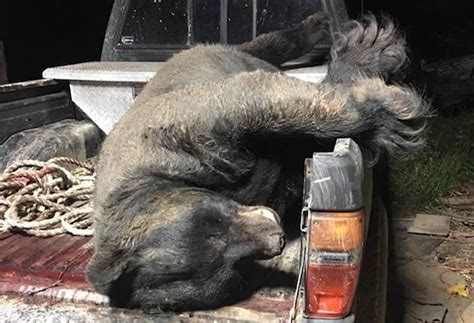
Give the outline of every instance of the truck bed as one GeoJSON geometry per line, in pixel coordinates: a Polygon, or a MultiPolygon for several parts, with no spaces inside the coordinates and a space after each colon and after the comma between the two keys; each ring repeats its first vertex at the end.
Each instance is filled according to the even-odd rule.
{"type": "Polygon", "coordinates": [[[279,293],[275,290],[268,292],[260,292],[248,299],[233,305],[210,311],[189,312],[174,316],[163,315],[155,316],[148,316],[139,311],[112,309],[108,306],[108,298],[95,292],[92,286],[88,284],[85,278],[85,268],[93,252],[90,242],[90,238],[67,235],[62,235],[46,238],[27,236],[17,233],[4,233],[0,238],[0,293],[4,295],[0,303],[0,313],[8,321],[14,321],[30,319],[40,320],[44,318],[50,320],[56,317],[63,320],[69,317],[74,319],[81,318],[85,320],[101,320],[105,318],[114,321],[129,320],[166,319],[166,321],[200,321],[211,319],[239,320],[277,322],[285,320],[292,305],[291,297],[286,293],[279,293]],[[43,314],[45,308],[49,309],[43,314]]]}

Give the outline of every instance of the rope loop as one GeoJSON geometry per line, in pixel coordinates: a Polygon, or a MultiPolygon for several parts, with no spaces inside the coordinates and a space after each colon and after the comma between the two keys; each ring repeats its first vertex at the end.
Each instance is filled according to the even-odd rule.
{"type": "Polygon", "coordinates": [[[91,199],[94,189],[95,175],[94,167],[90,164],[67,157],[56,157],[47,161],[27,160],[14,163],[5,169],[0,176],[0,233],[11,231],[19,231],[39,237],[46,237],[66,233],[82,236],[91,236],[93,233],[91,216],[93,211],[91,199]]]}

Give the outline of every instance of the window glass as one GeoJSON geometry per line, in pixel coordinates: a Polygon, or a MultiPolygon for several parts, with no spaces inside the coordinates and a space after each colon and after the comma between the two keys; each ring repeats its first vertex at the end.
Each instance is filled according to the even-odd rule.
{"type": "MultiPolygon", "coordinates": [[[[293,26],[304,20],[308,16],[316,12],[323,10],[321,0],[257,0],[257,17],[256,21],[257,27],[257,35],[281,29],[288,28],[288,26],[293,26]]],[[[330,37],[328,36],[324,43],[330,43],[330,37]]]]}
{"type": "Polygon", "coordinates": [[[227,43],[234,44],[239,44],[247,41],[252,39],[253,29],[253,0],[228,0],[227,23],[227,43]]]}
{"type": "MultiPolygon", "coordinates": [[[[297,24],[309,15],[322,9],[322,0],[227,0],[227,12],[221,12],[221,0],[130,0],[123,26],[119,44],[123,46],[158,48],[174,47],[179,48],[184,48],[196,43],[215,43],[220,42],[232,44],[239,44],[251,40],[254,34],[254,29],[256,35],[286,28],[297,24]],[[227,22],[221,27],[221,20],[227,22]]],[[[325,43],[330,43],[330,36],[325,43]]]]}
{"type": "Polygon", "coordinates": [[[221,34],[220,23],[220,0],[194,0],[193,3],[194,12],[193,13],[193,30],[192,30],[194,42],[203,43],[219,43],[221,34]]]}
{"type": "Polygon", "coordinates": [[[188,38],[188,23],[187,0],[130,0],[130,4],[129,9],[126,15],[121,37],[120,43],[124,45],[147,45],[151,44],[168,45],[186,45],[190,41],[188,38]]]}

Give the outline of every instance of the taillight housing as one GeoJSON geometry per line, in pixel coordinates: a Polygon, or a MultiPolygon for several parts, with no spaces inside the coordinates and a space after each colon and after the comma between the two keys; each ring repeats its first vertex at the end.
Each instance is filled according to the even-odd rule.
{"type": "MultiPolygon", "coordinates": [[[[350,313],[357,286],[360,269],[366,230],[364,207],[364,188],[368,182],[364,183],[364,169],[361,151],[356,143],[349,138],[337,139],[333,152],[314,153],[312,158],[305,159],[305,172],[303,210],[301,222],[303,247],[301,271],[303,275],[304,298],[303,317],[310,319],[336,319],[343,318],[350,313]]],[[[369,188],[365,196],[370,196],[369,188]]]]}
{"type": "Polygon", "coordinates": [[[340,318],[349,314],[356,289],[360,268],[364,237],[364,214],[362,210],[353,212],[309,212],[307,232],[306,274],[305,285],[305,303],[304,316],[309,318],[340,318]]]}

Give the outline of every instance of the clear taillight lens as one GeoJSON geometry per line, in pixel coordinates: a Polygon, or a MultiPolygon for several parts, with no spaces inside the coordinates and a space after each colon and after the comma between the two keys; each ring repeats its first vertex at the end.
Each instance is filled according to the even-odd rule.
{"type": "Polygon", "coordinates": [[[311,212],[308,221],[308,242],[305,293],[305,317],[312,318],[341,318],[349,314],[356,289],[360,266],[364,239],[364,211],[354,212],[311,212]]]}

